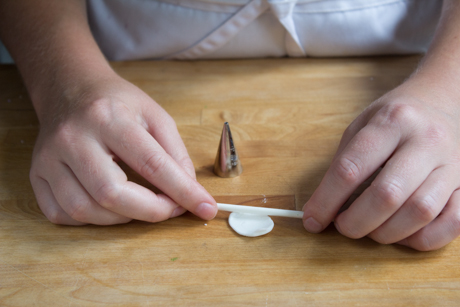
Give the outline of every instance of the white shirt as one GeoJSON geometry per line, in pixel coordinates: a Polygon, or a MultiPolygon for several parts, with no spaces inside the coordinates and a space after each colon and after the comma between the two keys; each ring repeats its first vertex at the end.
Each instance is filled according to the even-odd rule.
{"type": "Polygon", "coordinates": [[[109,60],[166,59],[251,58],[255,57],[312,56],[351,56],[416,53],[422,53],[426,51],[433,36],[440,15],[442,0],[88,0],[88,13],[91,28],[97,42],[109,60]]]}
{"type": "MultiPolygon", "coordinates": [[[[108,60],[243,58],[297,56],[354,56],[415,53],[424,53],[429,46],[439,19],[442,4],[442,0],[87,0],[88,15],[91,29],[95,38],[108,60]]],[[[0,63],[13,62],[0,41],[0,63]]]]}

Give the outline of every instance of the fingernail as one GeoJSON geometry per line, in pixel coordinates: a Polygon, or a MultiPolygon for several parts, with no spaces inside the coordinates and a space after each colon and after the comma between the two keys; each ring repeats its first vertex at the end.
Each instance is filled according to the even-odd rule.
{"type": "Polygon", "coordinates": [[[309,218],[305,220],[303,224],[306,230],[312,233],[318,233],[322,231],[323,229],[322,225],[316,221],[313,217],[309,217],[309,218]]]}
{"type": "Polygon", "coordinates": [[[204,219],[210,219],[214,218],[217,213],[217,208],[208,203],[200,203],[195,210],[195,214],[199,216],[204,219]]]}
{"type": "Polygon", "coordinates": [[[178,216],[181,215],[186,212],[186,209],[182,207],[180,207],[180,206],[176,208],[171,215],[170,218],[173,218],[178,216]]]}

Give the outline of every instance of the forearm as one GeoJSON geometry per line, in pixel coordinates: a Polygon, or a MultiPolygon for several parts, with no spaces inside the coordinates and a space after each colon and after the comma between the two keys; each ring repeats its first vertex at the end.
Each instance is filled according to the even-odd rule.
{"type": "Polygon", "coordinates": [[[460,97],[460,87],[457,85],[460,84],[460,1],[456,0],[444,0],[442,14],[432,43],[426,55],[420,64],[417,70],[413,75],[411,79],[415,79],[431,85],[423,90],[429,91],[435,88],[440,90],[447,94],[448,101],[454,99],[452,103],[458,105],[458,102],[453,97],[460,97]]]}
{"type": "Polygon", "coordinates": [[[98,47],[93,38],[88,25],[84,0],[40,0],[28,1],[20,0],[18,1],[0,1],[0,36],[12,55],[22,75],[39,118],[43,118],[42,113],[47,111],[47,104],[51,101],[59,101],[62,96],[76,97],[86,84],[90,84],[96,78],[112,73],[111,69],[98,47]]]}

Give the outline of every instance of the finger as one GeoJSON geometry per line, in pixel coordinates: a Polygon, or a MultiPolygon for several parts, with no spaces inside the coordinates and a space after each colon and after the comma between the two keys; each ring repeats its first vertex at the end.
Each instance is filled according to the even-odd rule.
{"type": "Polygon", "coordinates": [[[132,220],[129,218],[108,210],[99,205],[88,193],[83,187],[74,174],[67,165],[62,164],[54,170],[52,170],[54,176],[49,176],[51,189],[57,201],[65,212],[74,220],[81,222],[99,225],[109,225],[126,223],[132,220]]]}
{"type": "Polygon", "coordinates": [[[455,187],[456,178],[456,174],[452,167],[443,166],[434,170],[416,191],[410,197],[401,208],[382,225],[378,228],[369,234],[369,237],[380,243],[388,244],[397,242],[413,234],[428,224],[437,217],[448,201],[455,187]]]}
{"type": "Polygon", "coordinates": [[[151,222],[159,222],[184,212],[178,205],[166,195],[157,195],[150,190],[133,182],[127,181],[127,176],[121,169],[112,159],[108,151],[103,149],[95,140],[95,143],[79,149],[78,156],[66,155],[66,162],[73,171],[78,180],[96,202],[101,206],[108,210],[129,218],[151,222]]]}
{"type": "Polygon", "coordinates": [[[353,121],[345,130],[342,136],[336,153],[333,160],[340,156],[350,142],[360,130],[364,127],[365,127],[368,122],[367,113],[369,112],[366,110],[356,118],[353,121]]]}
{"type": "Polygon", "coordinates": [[[436,250],[448,244],[460,235],[460,191],[456,189],[450,198],[445,208],[437,218],[429,224],[411,236],[397,243],[422,251],[436,250]]]}
{"type": "Polygon", "coordinates": [[[341,154],[335,158],[320,184],[304,207],[304,227],[311,232],[320,232],[333,220],[340,208],[346,201],[357,187],[374,173],[393,153],[400,141],[399,126],[386,124],[382,121],[374,121],[359,131],[347,145],[341,154]]]}
{"type": "Polygon", "coordinates": [[[175,122],[169,114],[157,104],[148,108],[144,112],[144,117],[148,126],[147,130],[162,147],[165,151],[168,154],[176,161],[178,165],[182,167],[192,178],[196,179],[195,168],[179,133],[175,122]]]}
{"type": "Polygon", "coordinates": [[[139,125],[134,125],[130,123],[120,124],[110,135],[106,142],[113,152],[130,166],[134,170],[165,193],[178,204],[200,217],[204,219],[213,219],[217,212],[217,206],[215,201],[209,193],[181,167],[177,163],[171,156],[167,154],[164,150],[148,132],[139,125]]]}
{"type": "Polygon", "coordinates": [[[84,225],[85,223],[80,222],[73,219],[61,208],[55,198],[47,181],[35,175],[31,175],[30,179],[33,190],[37,200],[38,205],[43,213],[47,218],[51,222],[55,224],[68,225],[84,225]]]}
{"type": "Polygon", "coordinates": [[[338,230],[344,235],[351,238],[360,238],[367,235],[381,225],[395,213],[427,178],[438,162],[429,154],[422,149],[415,146],[412,141],[408,141],[397,151],[387,163],[373,182],[347,210],[343,212],[335,219],[335,223],[338,230]]]}

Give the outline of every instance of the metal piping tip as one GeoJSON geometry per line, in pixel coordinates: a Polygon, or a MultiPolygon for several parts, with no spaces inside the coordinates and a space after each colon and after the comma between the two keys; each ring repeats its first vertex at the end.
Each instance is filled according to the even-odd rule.
{"type": "Polygon", "coordinates": [[[228,122],[225,122],[223,128],[221,138],[214,165],[214,173],[219,176],[227,178],[236,177],[242,173],[243,169],[239,159],[239,157],[235,147],[230,129],[228,122]]]}

